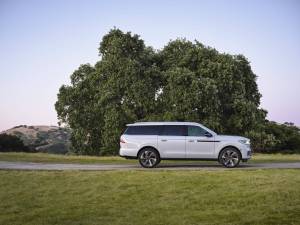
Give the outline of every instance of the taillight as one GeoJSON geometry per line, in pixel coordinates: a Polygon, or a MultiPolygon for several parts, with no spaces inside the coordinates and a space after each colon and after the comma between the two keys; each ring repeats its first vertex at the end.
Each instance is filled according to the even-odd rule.
{"type": "Polygon", "coordinates": [[[121,138],[120,141],[120,143],[126,143],[125,140],[121,138]]]}

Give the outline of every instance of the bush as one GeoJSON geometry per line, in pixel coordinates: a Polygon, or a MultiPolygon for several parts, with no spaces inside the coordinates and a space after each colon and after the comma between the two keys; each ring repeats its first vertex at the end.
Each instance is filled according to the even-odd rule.
{"type": "Polygon", "coordinates": [[[253,150],[257,152],[272,153],[276,152],[287,153],[293,153],[300,152],[300,129],[292,123],[287,123],[281,124],[271,121],[266,121],[264,126],[260,132],[249,132],[247,136],[251,139],[252,146],[253,150]]]}
{"type": "Polygon", "coordinates": [[[66,154],[68,151],[68,145],[64,143],[54,143],[56,144],[51,144],[43,146],[38,147],[37,149],[40,153],[41,152],[56,154],[66,154]]]}
{"type": "Polygon", "coordinates": [[[18,152],[23,152],[21,151],[28,152],[29,150],[29,148],[28,147],[24,145],[23,141],[18,137],[13,135],[6,134],[4,133],[5,134],[0,134],[0,152],[13,152],[11,151],[18,152]]]}

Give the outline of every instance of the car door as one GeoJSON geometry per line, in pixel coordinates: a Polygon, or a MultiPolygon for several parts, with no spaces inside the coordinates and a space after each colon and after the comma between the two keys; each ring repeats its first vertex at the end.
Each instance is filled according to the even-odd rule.
{"type": "Polygon", "coordinates": [[[187,126],[186,148],[186,158],[213,158],[214,156],[215,144],[214,136],[201,127],[197,126],[187,126]]]}
{"type": "Polygon", "coordinates": [[[162,158],[185,158],[186,156],[185,148],[186,138],[186,126],[180,125],[164,125],[160,134],[158,137],[158,149],[162,158]]]}

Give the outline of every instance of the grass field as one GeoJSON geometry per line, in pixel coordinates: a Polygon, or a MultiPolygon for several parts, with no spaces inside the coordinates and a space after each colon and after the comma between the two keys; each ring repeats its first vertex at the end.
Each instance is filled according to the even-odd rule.
{"type": "MultiPolygon", "coordinates": [[[[132,164],[137,163],[137,160],[127,160],[123,158],[115,156],[103,156],[99,157],[93,156],[86,156],[64,155],[59,155],[43,153],[17,153],[11,152],[13,153],[0,153],[0,161],[16,161],[37,162],[60,163],[77,163],[90,164],[97,163],[120,164],[132,164]]],[[[250,163],[275,162],[300,162],[300,154],[259,154],[257,152],[249,162],[250,163]]],[[[189,162],[193,163],[196,162],[188,161],[161,161],[164,162],[181,163],[185,163],[189,162]]],[[[202,163],[204,162],[198,161],[196,163],[202,163]]],[[[215,163],[214,161],[209,163],[215,163]]]]}
{"type": "Polygon", "coordinates": [[[163,225],[214,224],[300,224],[300,170],[282,169],[267,169],[269,170],[225,171],[112,171],[101,172],[65,171],[61,172],[47,171],[0,171],[0,224],[28,225],[65,224],[75,225],[84,224],[92,225],[97,224],[102,225],[111,224],[130,225],[159,224],[163,225]]]}
{"type": "Polygon", "coordinates": [[[104,163],[134,163],[137,161],[133,160],[127,160],[121,157],[115,156],[103,156],[99,157],[95,156],[87,156],[65,155],[54,154],[42,153],[23,153],[9,152],[7,153],[0,153],[0,161],[15,161],[36,162],[58,163],[81,163],[85,164],[104,163]]]}

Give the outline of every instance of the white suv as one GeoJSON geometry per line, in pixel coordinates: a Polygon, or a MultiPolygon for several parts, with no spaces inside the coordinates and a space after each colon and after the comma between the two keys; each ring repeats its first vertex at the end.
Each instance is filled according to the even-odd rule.
{"type": "Polygon", "coordinates": [[[120,150],[119,155],[126,158],[138,158],[142,167],[151,168],[157,166],[161,159],[179,159],[202,160],[214,160],[218,161],[226,167],[232,168],[237,166],[241,160],[246,161],[251,158],[250,140],[246,138],[238,136],[232,136],[218,135],[213,131],[198,123],[190,122],[138,122],[140,123],[129,124],[120,139],[120,150]]]}

